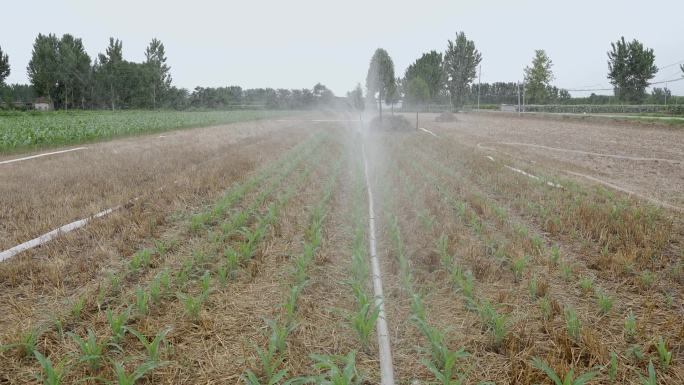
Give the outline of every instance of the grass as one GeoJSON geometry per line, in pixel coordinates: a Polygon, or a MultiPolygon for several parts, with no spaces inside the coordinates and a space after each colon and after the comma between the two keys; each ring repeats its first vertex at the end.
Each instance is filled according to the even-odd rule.
{"type": "Polygon", "coordinates": [[[271,111],[242,111],[86,111],[26,113],[2,113],[0,120],[0,153],[83,143],[116,137],[158,132],[177,129],[223,124],[282,116],[285,112],[271,111]]]}

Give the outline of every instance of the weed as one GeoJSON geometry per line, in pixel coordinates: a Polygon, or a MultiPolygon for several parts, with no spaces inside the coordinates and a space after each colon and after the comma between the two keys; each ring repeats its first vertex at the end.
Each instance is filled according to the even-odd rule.
{"type": "Polygon", "coordinates": [[[574,376],[574,369],[571,368],[565,375],[562,380],[560,376],[546,363],[542,360],[534,356],[532,363],[534,367],[544,372],[547,376],[547,377],[553,381],[555,385],[584,385],[598,375],[598,370],[593,369],[577,377],[574,376]]]}
{"type": "Polygon", "coordinates": [[[171,328],[166,328],[159,331],[151,341],[148,340],[148,338],[138,331],[132,328],[126,328],[130,333],[136,336],[145,349],[148,357],[148,362],[161,363],[161,354],[163,353],[163,349],[166,344],[165,338],[171,330],[171,328]]]}
{"type": "Polygon", "coordinates": [[[667,370],[671,362],[672,358],[672,352],[668,351],[667,344],[661,336],[656,344],[656,348],[659,356],[660,362],[664,370],[667,370]]]}
{"type": "Polygon", "coordinates": [[[98,369],[102,363],[103,353],[105,345],[104,343],[98,343],[96,335],[92,329],[88,329],[86,340],[73,333],[68,333],[68,334],[80,348],[81,354],[77,361],[87,363],[90,369],[94,371],[98,369]]]}
{"type": "Polygon", "coordinates": [[[598,293],[597,296],[597,300],[599,308],[599,312],[604,315],[608,313],[612,308],[613,306],[614,300],[612,297],[608,296],[603,293],[598,293]]]}
{"type": "Polygon", "coordinates": [[[566,324],[567,333],[575,342],[579,342],[581,335],[581,329],[582,327],[580,319],[578,318],[576,310],[570,306],[566,306],[564,311],[566,324]]]}

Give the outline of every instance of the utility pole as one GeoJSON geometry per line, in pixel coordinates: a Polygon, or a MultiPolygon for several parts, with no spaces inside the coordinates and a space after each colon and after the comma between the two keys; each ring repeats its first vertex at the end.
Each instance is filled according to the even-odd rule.
{"type": "Polygon", "coordinates": [[[518,107],[518,113],[520,116],[521,112],[521,106],[520,89],[520,84],[521,83],[517,82],[517,89],[518,107]]]}
{"type": "Polygon", "coordinates": [[[478,86],[477,107],[478,112],[480,109],[480,97],[481,79],[481,63],[479,66],[478,86]]]}
{"type": "Polygon", "coordinates": [[[667,106],[667,100],[668,84],[666,80],[664,92],[665,102],[665,106],[667,106]]]}
{"type": "Polygon", "coordinates": [[[523,85],[522,100],[522,109],[524,113],[525,111],[525,84],[523,81],[523,85]]]}

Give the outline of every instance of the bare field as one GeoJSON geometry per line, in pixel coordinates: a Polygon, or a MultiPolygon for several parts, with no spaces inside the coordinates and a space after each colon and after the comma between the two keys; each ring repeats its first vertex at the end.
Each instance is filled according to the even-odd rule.
{"type": "Polygon", "coordinates": [[[8,247],[66,222],[142,196],[129,207],[53,242],[0,263],[0,361],[0,383],[25,384],[50,373],[44,362],[56,364],[63,383],[95,384],[141,374],[132,382],[156,384],[282,384],[291,379],[315,383],[332,381],[335,369],[343,369],[359,383],[380,383],[375,325],[378,308],[371,283],[368,218],[363,147],[368,156],[370,186],[375,197],[378,248],[396,384],[441,383],[551,384],[541,362],[560,375],[594,373],[590,384],[639,384],[651,361],[660,384],[684,383],[684,289],[684,226],[679,213],[566,173],[584,173],[675,205],[682,204],[681,174],[684,149],[679,131],[618,127],[468,114],[451,123],[436,123],[425,113],[420,119],[437,137],[421,132],[365,132],[359,123],[319,115],[287,121],[267,120],[113,141],[89,146],[88,150],[14,164],[0,172],[10,183],[3,193],[12,204],[3,207],[2,247],[8,247]],[[541,177],[537,180],[510,170],[511,165],[541,177]]]}

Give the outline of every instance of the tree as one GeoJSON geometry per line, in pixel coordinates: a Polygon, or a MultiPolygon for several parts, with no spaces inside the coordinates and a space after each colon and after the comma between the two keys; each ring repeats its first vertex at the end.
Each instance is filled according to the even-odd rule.
{"type": "Polygon", "coordinates": [[[100,81],[104,82],[109,94],[109,101],[113,111],[115,108],[119,93],[118,91],[121,86],[120,82],[122,75],[123,62],[122,47],[122,43],[120,40],[110,37],[109,44],[104,54],[99,54],[100,81]]]}
{"type": "Polygon", "coordinates": [[[91,65],[91,60],[89,56],[86,52],[81,39],[78,39],[69,34],[65,34],[59,41],[57,48],[57,90],[58,102],[64,106],[64,110],[68,108],[70,99],[73,104],[80,97],[82,106],[84,105],[85,94],[89,81],[89,76],[91,65]]]}
{"type": "Polygon", "coordinates": [[[653,50],[645,48],[642,43],[635,39],[630,42],[626,42],[623,36],[618,42],[611,43],[611,51],[608,52],[608,62],[609,70],[608,77],[614,87],[615,96],[622,101],[637,103],[641,103],[645,96],[645,89],[649,86],[649,81],[656,75],[658,68],[654,65],[655,57],[653,50]]]}
{"type": "Polygon", "coordinates": [[[0,85],[4,85],[4,81],[10,74],[10,68],[8,55],[5,53],[3,53],[1,46],[0,48],[0,85]]]}
{"type": "Polygon", "coordinates": [[[430,101],[434,100],[439,94],[442,89],[442,82],[443,78],[442,73],[442,68],[443,58],[442,54],[435,51],[430,51],[429,53],[425,53],[406,69],[404,77],[405,81],[407,84],[413,79],[419,77],[425,82],[428,88],[430,101]]]}
{"type": "Polygon", "coordinates": [[[165,55],[165,49],[163,43],[154,37],[144,52],[146,59],[145,64],[149,73],[149,85],[151,93],[152,108],[156,108],[158,100],[163,100],[171,86],[172,79],[170,73],[170,68],[166,63],[167,59],[165,55]]]}
{"type": "Polygon", "coordinates": [[[385,98],[388,92],[392,92],[392,87],[394,87],[394,67],[393,62],[387,51],[379,47],[372,56],[366,80],[367,94],[368,99],[372,100],[377,92],[380,118],[382,121],[382,102],[385,98]]]}
{"type": "Polygon", "coordinates": [[[385,98],[387,103],[391,105],[391,110],[393,116],[394,114],[394,104],[398,103],[401,98],[401,79],[397,78],[394,82],[391,83],[389,87],[385,98]]]}
{"type": "Polygon", "coordinates": [[[419,110],[425,103],[429,101],[430,97],[430,93],[428,84],[420,77],[415,77],[408,81],[406,88],[406,93],[407,101],[416,107],[416,129],[418,129],[419,110]]]}
{"type": "Polygon", "coordinates": [[[52,34],[46,35],[39,34],[34,42],[32,56],[27,67],[28,76],[32,84],[38,95],[53,99],[59,78],[58,65],[58,49],[59,41],[56,36],[52,34]]]}
{"type": "Polygon", "coordinates": [[[324,85],[318,82],[313,88],[312,92],[317,105],[320,106],[330,105],[334,98],[334,93],[330,90],[324,85]]]}
{"type": "Polygon", "coordinates": [[[550,98],[550,91],[551,87],[550,83],[554,78],[551,68],[554,65],[544,50],[535,50],[535,56],[533,59],[531,67],[526,67],[524,71],[525,73],[525,93],[528,95],[527,100],[532,104],[543,104],[548,102],[550,98]]]}
{"type": "Polygon", "coordinates": [[[449,41],[447,49],[444,55],[444,71],[445,81],[451,97],[452,106],[457,109],[464,104],[464,97],[470,84],[476,78],[476,69],[482,59],[481,55],[477,50],[473,41],[467,39],[465,33],[459,32],[454,41],[449,41]]]}
{"type": "Polygon", "coordinates": [[[359,114],[359,118],[361,121],[361,115],[364,110],[365,106],[365,102],[363,96],[363,91],[361,85],[358,83],[355,89],[347,93],[347,98],[350,104],[359,114]]]}

